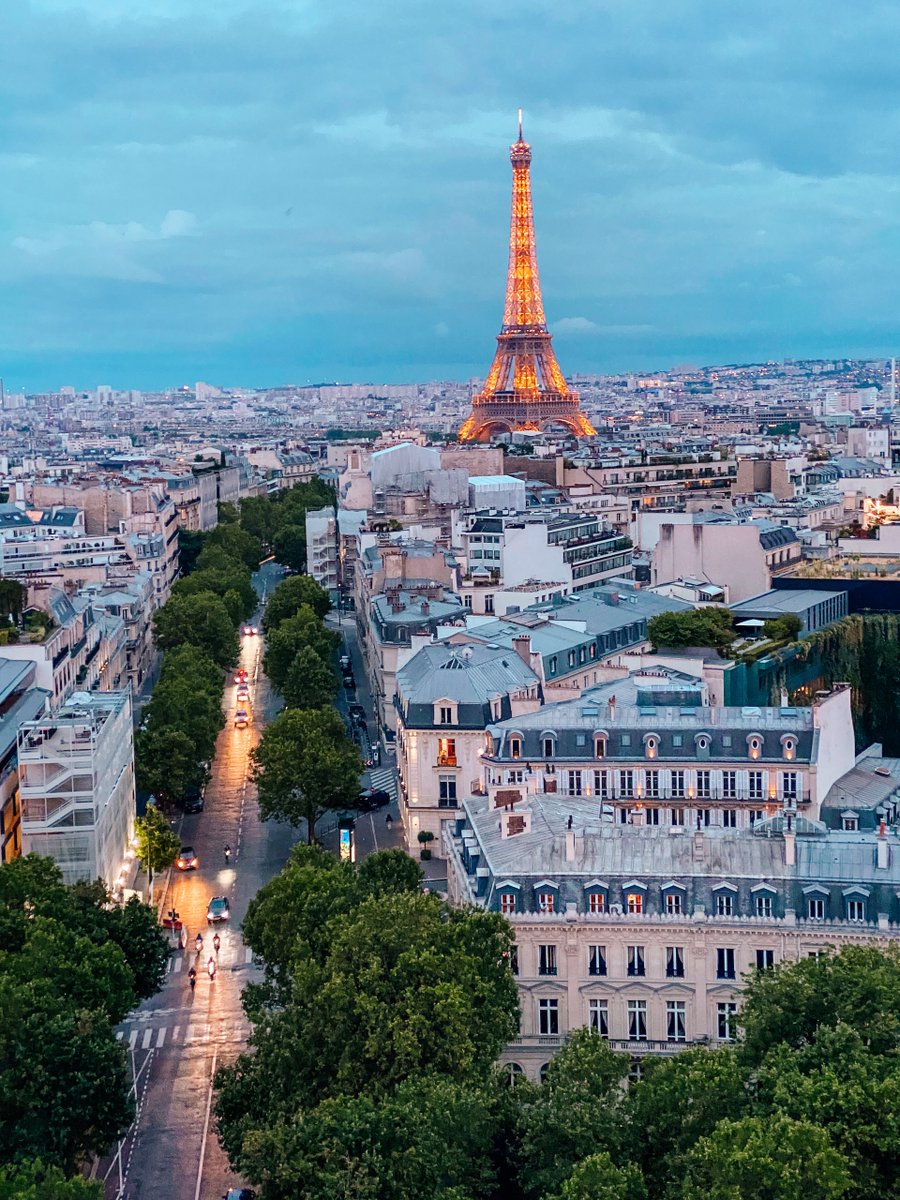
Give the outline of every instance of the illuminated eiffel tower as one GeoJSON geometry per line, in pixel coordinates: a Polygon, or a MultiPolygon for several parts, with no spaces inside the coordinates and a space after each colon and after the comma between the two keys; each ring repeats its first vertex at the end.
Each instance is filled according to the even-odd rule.
{"type": "Polygon", "coordinates": [[[493,434],[516,431],[538,431],[552,425],[563,426],[578,437],[592,436],[596,432],[580,409],[578,394],[568,388],[552,348],[542,303],[536,254],[530,179],[531,147],[523,140],[520,109],[518,139],[510,148],[513,178],[508,275],[503,322],[494,359],[483,388],[473,399],[472,411],[458,433],[459,441],[488,441],[493,434]]]}

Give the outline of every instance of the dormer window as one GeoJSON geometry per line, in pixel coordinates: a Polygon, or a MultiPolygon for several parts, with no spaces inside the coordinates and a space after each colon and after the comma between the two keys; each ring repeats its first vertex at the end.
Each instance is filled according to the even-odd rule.
{"type": "Polygon", "coordinates": [[[444,706],[440,708],[440,723],[446,725],[452,724],[452,708],[444,706]]]}
{"type": "Polygon", "coordinates": [[[790,737],[783,738],[783,758],[788,761],[793,761],[796,755],[796,742],[794,738],[790,737]]]}
{"type": "Polygon", "coordinates": [[[509,747],[510,757],[515,760],[520,759],[522,754],[522,739],[518,736],[514,736],[510,738],[509,747]]]}
{"type": "Polygon", "coordinates": [[[761,757],[763,745],[763,741],[761,736],[757,734],[752,734],[747,738],[748,750],[748,755],[751,760],[757,760],[761,757]]]}
{"type": "Polygon", "coordinates": [[[699,753],[705,753],[709,751],[710,745],[710,740],[709,735],[704,733],[705,734],[699,734],[695,739],[696,748],[699,753]]]}
{"type": "Polygon", "coordinates": [[[846,810],[841,814],[842,826],[843,831],[852,832],[857,832],[859,828],[859,818],[857,812],[850,810],[846,810]]]}
{"type": "Polygon", "coordinates": [[[596,759],[601,759],[606,757],[607,739],[605,734],[595,734],[594,743],[594,749],[596,759]]]}
{"type": "Polygon", "coordinates": [[[551,734],[544,734],[542,737],[542,753],[544,758],[552,758],[555,754],[556,740],[555,735],[551,734]]]}
{"type": "Polygon", "coordinates": [[[652,734],[645,737],[645,755],[647,759],[657,759],[659,743],[657,736],[652,734]]]}
{"type": "Polygon", "coordinates": [[[458,720],[458,714],[457,703],[445,698],[440,700],[435,703],[434,719],[436,725],[443,726],[448,726],[457,724],[458,720]]]}

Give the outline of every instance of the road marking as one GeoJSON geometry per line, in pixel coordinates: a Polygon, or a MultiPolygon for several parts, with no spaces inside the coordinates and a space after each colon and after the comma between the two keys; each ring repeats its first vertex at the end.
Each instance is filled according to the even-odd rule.
{"type": "Polygon", "coordinates": [[[185,1044],[189,1044],[193,1042],[195,1035],[195,1029],[196,1027],[192,1025],[188,1025],[185,1036],[184,1040],[185,1044]]]}
{"type": "Polygon", "coordinates": [[[162,1048],[164,1042],[166,1037],[167,1027],[163,1026],[158,1031],[158,1035],[157,1039],[156,1048],[158,1049],[162,1048]]]}
{"type": "Polygon", "coordinates": [[[201,1190],[203,1170],[208,1136],[213,1093],[214,1080],[215,1076],[218,1050],[215,1049],[213,1055],[203,1134],[198,1167],[194,1200],[199,1200],[201,1190]]]}
{"type": "Polygon", "coordinates": [[[150,1044],[152,1040],[153,1032],[152,1028],[148,1028],[145,1032],[141,1048],[146,1051],[150,1048],[150,1044]]]}
{"type": "Polygon", "coordinates": [[[130,1034],[129,1039],[129,1048],[132,1052],[135,1049],[138,1035],[138,1029],[133,1029],[130,1034]]]}
{"type": "Polygon", "coordinates": [[[180,972],[182,970],[184,963],[183,957],[178,957],[174,963],[173,971],[176,973],[180,972]]]}

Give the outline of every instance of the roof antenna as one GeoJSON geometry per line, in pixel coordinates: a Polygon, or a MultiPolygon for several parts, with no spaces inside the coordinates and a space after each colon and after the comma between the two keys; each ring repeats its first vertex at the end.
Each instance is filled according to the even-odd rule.
{"type": "Polygon", "coordinates": [[[519,142],[523,141],[523,111],[521,107],[518,110],[518,138],[519,142]]]}

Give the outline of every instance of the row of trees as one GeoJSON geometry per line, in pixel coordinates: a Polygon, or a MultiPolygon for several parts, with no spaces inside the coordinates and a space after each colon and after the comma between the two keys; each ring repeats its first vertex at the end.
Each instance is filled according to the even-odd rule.
{"type": "Polygon", "coordinates": [[[306,568],[306,513],[310,510],[336,506],[336,497],[333,487],[317,478],[266,497],[251,497],[242,501],[240,509],[240,525],[243,530],[259,540],[275,556],[276,560],[296,572],[304,572],[306,568]]]}
{"type": "Polygon", "coordinates": [[[32,854],[0,866],[0,1198],[70,1199],[103,1195],[101,1186],[81,1180],[65,1181],[91,1155],[101,1153],[129,1126],[133,1113],[126,1054],[114,1035],[114,1028],[139,1001],[156,993],[163,979],[168,951],[152,910],[133,898],[124,906],[111,905],[102,883],[66,886],[55,862],[32,854]]]}
{"type": "Polygon", "coordinates": [[[495,1069],[497,1055],[519,1026],[516,986],[508,965],[513,938],[500,916],[474,910],[450,910],[435,896],[421,894],[418,867],[400,852],[378,852],[358,867],[339,863],[316,848],[296,849],[285,870],[261,890],[248,911],[243,934],[266,964],[264,981],[245,990],[244,1005],[254,1027],[250,1050],[217,1076],[219,1133],[233,1166],[260,1188],[260,1200],[326,1200],[351,1195],[362,1200],[875,1200],[900,1194],[900,953],[862,946],[757,973],[746,989],[742,1039],[735,1046],[643,1060],[643,1079],[628,1081],[632,1061],[590,1030],[577,1031],[550,1064],[542,1086],[495,1069]]]}
{"type": "Polygon", "coordinates": [[[323,623],[331,605],[327,593],[308,576],[294,576],[283,581],[272,594],[265,611],[266,653],[263,661],[266,674],[285,700],[285,708],[265,729],[259,744],[252,753],[253,776],[257,786],[260,812],[264,819],[273,818],[298,826],[305,823],[310,844],[315,840],[315,826],[323,812],[356,808],[362,763],[357,747],[347,736],[344,723],[333,704],[339,686],[333,663],[341,639],[323,623]]]}

